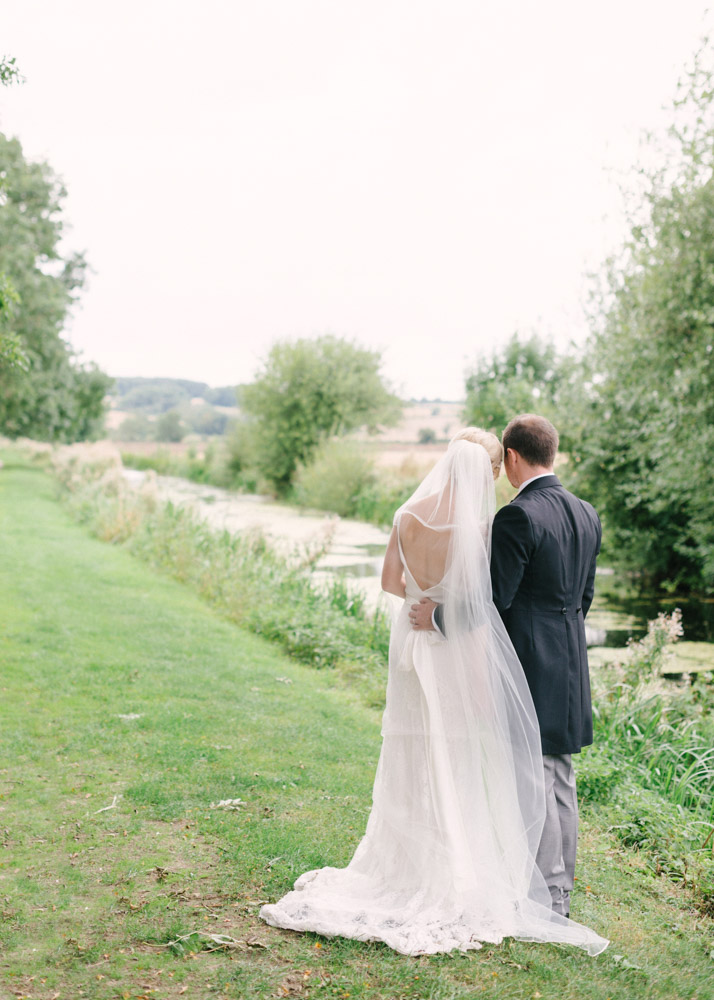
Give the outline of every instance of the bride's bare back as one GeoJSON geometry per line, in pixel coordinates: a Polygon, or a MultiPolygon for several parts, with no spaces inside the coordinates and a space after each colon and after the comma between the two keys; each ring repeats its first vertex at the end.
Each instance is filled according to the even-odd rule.
{"type": "Polygon", "coordinates": [[[399,524],[399,538],[404,558],[410,572],[420,589],[427,590],[441,582],[445,574],[452,529],[448,524],[450,500],[447,492],[439,498],[435,496],[427,497],[417,502],[410,508],[403,511],[399,524]]]}

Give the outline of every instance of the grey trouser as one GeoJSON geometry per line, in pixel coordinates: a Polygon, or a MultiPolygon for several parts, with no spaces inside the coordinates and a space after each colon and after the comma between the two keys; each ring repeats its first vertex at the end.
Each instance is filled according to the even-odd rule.
{"type": "Polygon", "coordinates": [[[573,887],[578,833],[578,810],[575,778],[570,755],[543,755],[546,803],[546,819],[536,858],[536,863],[550,890],[553,910],[564,915],[570,912],[570,893],[573,887]]]}

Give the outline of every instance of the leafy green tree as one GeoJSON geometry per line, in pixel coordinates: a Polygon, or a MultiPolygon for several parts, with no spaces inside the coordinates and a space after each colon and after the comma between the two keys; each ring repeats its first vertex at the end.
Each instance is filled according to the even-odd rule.
{"type": "Polygon", "coordinates": [[[171,410],[161,414],[156,423],[154,436],[156,441],[161,442],[180,442],[185,435],[185,430],[181,420],[180,414],[175,410],[171,410]]]}
{"type": "Polygon", "coordinates": [[[620,259],[610,262],[599,300],[600,312],[578,399],[570,409],[578,426],[570,453],[578,487],[600,508],[612,547],[646,583],[667,589],[711,590],[714,583],[714,256],[714,79],[703,63],[712,53],[704,49],[675,103],[674,123],[670,131],[671,152],[657,171],[648,173],[639,218],[633,219],[629,241],[620,259]]]}
{"type": "MultiPolygon", "coordinates": [[[[23,350],[19,336],[12,330],[11,319],[14,308],[19,302],[17,294],[6,274],[0,272],[0,371],[16,368],[25,368],[28,360],[23,350]]],[[[21,77],[14,58],[3,57],[0,61],[0,86],[7,86],[20,81],[21,77]]],[[[0,184],[0,197],[3,190],[0,184]]]]}
{"type": "Polygon", "coordinates": [[[22,77],[16,63],[15,57],[7,57],[0,58],[0,85],[4,86],[8,86],[14,83],[22,81],[22,77]]]}
{"type": "Polygon", "coordinates": [[[402,405],[389,391],[379,373],[381,362],[380,353],[364,349],[339,337],[327,335],[313,340],[305,339],[274,344],[256,381],[242,390],[242,406],[250,421],[249,425],[241,424],[236,432],[242,447],[246,446],[247,426],[252,439],[249,448],[261,472],[281,494],[289,488],[298,463],[307,464],[320,443],[330,437],[341,435],[362,426],[376,432],[378,424],[396,421],[402,405]]]}
{"type": "Polygon", "coordinates": [[[114,436],[119,441],[131,442],[144,441],[149,440],[153,434],[154,428],[151,422],[146,415],[139,413],[132,413],[123,420],[119,426],[114,436]]]}
{"type": "Polygon", "coordinates": [[[28,358],[23,350],[20,338],[12,328],[12,320],[13,314],[19,302],[19,298],[13,286],[5,274],[0,274],[0,372],[16,369],[26,370],[28,363],[28,358]]]}
{"type": "Polygon", "coordinates": [[[84,284],[86,262],[81,254],[64,255],[59,248],[64,229],[60,211],[66,192],[47,164],[26,162],[19,141],[0,135],[0,273],[5,280],[2,313],[11,301],[11,330],[14,340],[15,363],[0,367],[0,431],[12,437],[23,435],[45,440],[73,441],[94,435],[100,430],[104,413],[104,399],[111,380],[94,366],[78,366],[67,343],[62,339],[62,330],[69,309],[84,284]]]}
{"type": "Polygon", "coordinates": [[[555,408],[555,401],[561,382],[560,360],[553,344],[535,335],[523,340],[515,333],[502,349],[494,351],[490,357],[481,357],[466,378],[466,402],[463,419],[468,423],[500,433],[512,417],[520,413],[536,411],[544,416],[553,417],[555,408]]]}
{"type": "Polygon", "coordinates": [[[198,406],[190,405],[183,408],[183,419],[194,433],[207,436],[224,434],[229,422],[229,416],[209,404],[198,406]]]}

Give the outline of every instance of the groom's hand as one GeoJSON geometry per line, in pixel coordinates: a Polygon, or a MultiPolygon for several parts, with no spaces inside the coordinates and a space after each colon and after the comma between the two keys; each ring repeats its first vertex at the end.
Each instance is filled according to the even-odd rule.
{"type": "Polygon", "coordinates": [[[437,605],[436,603],[427,598],[423,598],[418,604],[411,605],[409,615],[410,621],[414,630],[421,630],[430,631],[434,630],[433,617],[433,612],[437,605]]]}

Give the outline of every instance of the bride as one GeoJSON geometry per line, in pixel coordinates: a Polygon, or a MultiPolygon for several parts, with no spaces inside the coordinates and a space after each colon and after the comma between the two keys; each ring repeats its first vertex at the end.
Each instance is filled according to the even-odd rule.
{"type": "Polygon", "coordinates": [[[301,875],[292,891],[274,904],[261,907],[260,917],[274,926],[366,941],[381,941],[402,954],[414,955],[480,948],[482,942],[499,943],[504,937],[575,945],[595,956],[609,943],[588,928],[553,912],[548,888],[534,863],[545,815],[542,760],[537,719],[524,674],[491,597],[489,565],[491,524],[495,509],[494,479],[500,470],[501,447],[496,436],[473,429],[466,439],[456,440],[396,515],[384,563],[382,588],[404,600],[392,629],[383,740],[366,832],[346,869],[328,867],[301,875]],[[425,596],[445,607],[445,634],[411,630],[407,607],[425,596]]]}

